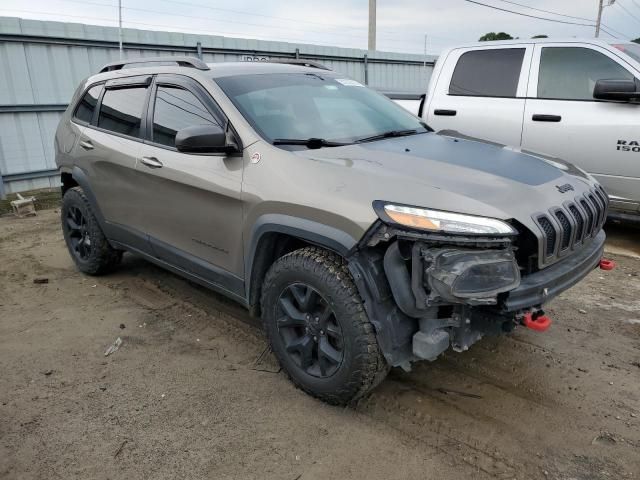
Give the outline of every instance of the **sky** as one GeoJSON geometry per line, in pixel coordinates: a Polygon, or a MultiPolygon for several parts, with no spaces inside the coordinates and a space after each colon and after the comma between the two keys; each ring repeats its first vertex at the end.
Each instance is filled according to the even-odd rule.
{"type": "MultiPolygon", "coordinates": [[[[367,49],[368,0],[292,0],[123,0],[123,27],[151,30],[174,31],[367,49]]],[[[594,37],[595,27],[551,22],[492,9],[466,0],[377,0],[377,50],[423,54],[425,49],[425,34],[428,54],[437,54],[447,46],[474,41],[487,32],[504,31],[515,37],[528,38],[534,35],[545,34],[551,37],[594,37]]],[[[27,18],[113,26],[117,26],[117,0],[0,0],[0,15],[27,18]]],[[[476,0],[495,7],[562,21],[594,25],[599,0],[476,0]]],[[[623,40],[640,37],[640,0],[616,0],[614,4],[604,9],[603,22],[610,33],[623,40]]],[[[603,32],[602,38],[614,38],[603,32]]]]}

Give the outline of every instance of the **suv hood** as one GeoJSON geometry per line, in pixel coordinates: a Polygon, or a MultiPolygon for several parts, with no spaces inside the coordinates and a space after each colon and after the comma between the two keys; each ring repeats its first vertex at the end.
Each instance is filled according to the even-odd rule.
{"type": "Polygon", "coordinates": [[[333,185],[332,191],[345,196],[345,202],[382,200],[396,203],[503,219],[516,219],[531,229],[536,229],[531,216],[559,205],[586,191],[596,183],[588,174],[567,163],[476,140],[427,133],[339,147],[296,151],[291,153],[319,162],[325,167],[318,171],[314,181],[330,181],[333,185]],[[566,189],[568,183],[573,189],[566,189]]]}

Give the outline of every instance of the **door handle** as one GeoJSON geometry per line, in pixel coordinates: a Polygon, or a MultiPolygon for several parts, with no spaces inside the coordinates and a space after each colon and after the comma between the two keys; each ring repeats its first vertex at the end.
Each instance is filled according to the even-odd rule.
{"type": "Polygon", "coordinates": [[[91,141],[85,140],[87,141],[80,141],[79,144],[82,148],[86,150],[90,150],[94,149],[94,147],[91,141]]]}
{"type": "Polygon", "coordinates": [[[162,162],[160,162],[157,158],[153,157],[142,157],[141,162],[147,166],[151,168],[162,168],[163,166],[162,162]]]}
{"type": "Polygon", "coordinates": [[[435,109],[434,111],[434,115],[441,116],[456,116],[457,112],[456,110],[444,109],[435,109]]]}
{"type": "Polygon", "coordinates": [[[535,114],[531,117],[533,121],[548,122],[560,122],[562,118],[562,117],[558,115],[539,114],[535,114]]]}

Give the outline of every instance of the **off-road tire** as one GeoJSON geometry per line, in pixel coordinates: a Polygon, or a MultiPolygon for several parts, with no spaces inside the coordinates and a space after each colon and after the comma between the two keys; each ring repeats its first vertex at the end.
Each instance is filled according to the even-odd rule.
{"type": "Polygon", "coordinates": [[[267,272],[262,289],[261,304],[263,324],[272,349],[282,368],[296,386],[311,395],[331,404],[344,405],[363,397],[383,380],[389,369],[377,342],[373,326],[369,321],[361,299],[344,260],[337,254],[315,247],[307,247],[287,254],[276,261],[267,272]],[[335,320],[339,323],[343,338],[343,360],[333,375],[323,378],[310,375],[297,365],[287,351],[277,325],[278,304],[281,293],[291,284],[307,284],[322,296],[333,310],[335,320]]]}
{"type": "Polygon", "coordinates": [[[62,200],[61,213],[62,230],[68,250],[78,269],[85,274],[96,276],[111,272],[121,261],[123,252],[115,249],[110,245],[101,229],[88,200],[81,187],[73,187],[65,192],[62,200]],[[81,258],[74,250],[71,239],[70,229],[66,223],[70,209],[78,209],[84,218],[86,234],[90,240],[90,250],[85,259],[81,258]]]}

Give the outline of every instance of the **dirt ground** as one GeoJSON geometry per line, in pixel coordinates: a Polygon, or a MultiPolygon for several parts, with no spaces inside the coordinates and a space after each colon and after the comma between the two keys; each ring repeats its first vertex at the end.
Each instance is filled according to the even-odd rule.
{"type": "MultiPolygon", "coordinates": [[[[418,363],[410,374],[395,370],[370,397],[349,408],[330,407],[296,390],[278,370],[255,323],[240,308],[222,298],[130,255],[117,273],[97,279],[78,274],[65,250],[56,212],[49,209],[30,219],[0,218],[0,479],[129,479],[138,478],[285,479],[533,479],[617,479],[640,478],[640,259],[611,253],[620,266],[612,272],[593,271],[584,282],[552,302],[547,310],[556,322],[544,335],[520,328],[511,336],[484,339],[464,354],[450,353],[432,363],[418,363]],[[105,349],[119,336],[123,342],[119,350],[105,358],[105,349]],[[48,284],[34,284],[39,277],[48,277],[48,284]]],[[[640,245],[640,237],[633,233],[630,246],[640,245]]]]}

